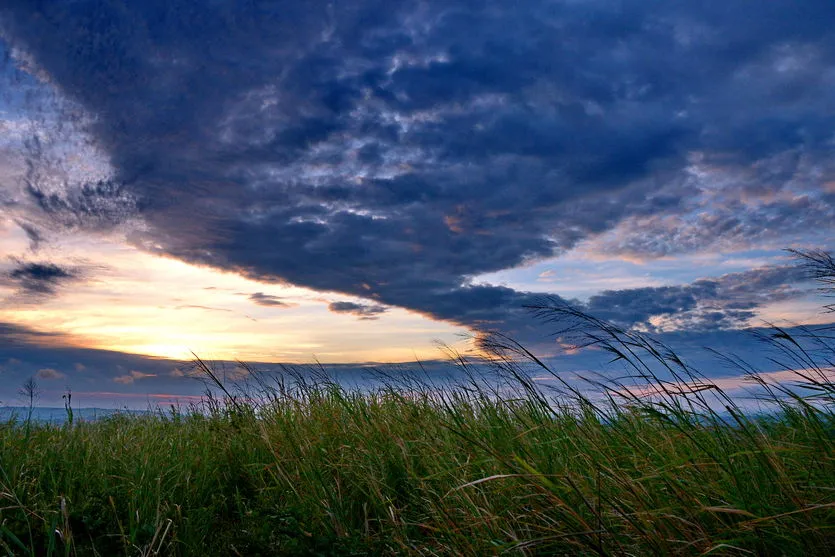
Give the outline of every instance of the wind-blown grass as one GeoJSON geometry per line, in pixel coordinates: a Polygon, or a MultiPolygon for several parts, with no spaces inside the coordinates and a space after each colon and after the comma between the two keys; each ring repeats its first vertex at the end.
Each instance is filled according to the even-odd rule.
{"type": "Polygon", "coordinates": [[[299,374],[268,376],[246,367],[248,388],[226,384],[199,358],[195,363],[214,387],[201,409],[112,418],[64,425],[0,425],[0,550],[12,555],[364,555],[368,554],[459,555],[511,554],[528,555],[826,555],[835,553],[835,393],[830,372],[835,349],[825,334],[814,331],[799,338],[777,329],[768,340],[781,350],[798,383],[773,383],[747,369],[773,408],[768,414],[749,415],[704,376],[653,339],[546,302],[533,310],[625,363],[632,373],[613,382],[592,381],[597,397],[562,379],[522,346],[498,334],[483,340],[494,375],[487,381],[462,357],[458,361],[469,380],[457,386],[440,386],[414,376],[388,375],[377,390],[360,392],[342,388],[323,375],[314,381],[299,374]],[[560,388],[555,392],[532,380],[527,365],[551,375],[560,388]]]}
{"type": "Polygon", "coordinates": [[[523,380],[515,396],[500,398],[485,390],[382,390],[372,393],[348,392],[331,383],[308,383],[298,388],[270,390],[266,401],[215,399],[204,413],[117,417],[65,426],[4,427],[0,429],[1,497],[0,547],[10,554],[262,554],[526,554],[829,554],[834,549],[831,530],[835,524],[835,423],[830,406],[782,398],[779,413],[752,419],[731,409],[728,416],[693,409],[679,397],[601,408],[579,399],[563,409],[523,380]]]}

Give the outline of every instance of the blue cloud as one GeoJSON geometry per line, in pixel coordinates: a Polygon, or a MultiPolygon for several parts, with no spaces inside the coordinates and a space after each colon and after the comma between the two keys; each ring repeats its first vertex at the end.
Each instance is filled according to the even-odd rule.
{"type": "Polygon", "coordinates": [[[670,325],[688,330],[704,330],[736,328],[744,327],[750,319],[754,318],[759,307],[771,303],[800,298],[809,292],[808,284],[803,287],[808,278],[806,270],[796,266],[758,268],[744,272],[726,274],[716,278],[703,278],[690,284],[605,291],[590,298],[587,304],[580,304],[579,308],[591,314],[628,327],[640,326],[644,328],[654,329],[650,322],[651,317],[661,317],[674,320],[670,325]]]}

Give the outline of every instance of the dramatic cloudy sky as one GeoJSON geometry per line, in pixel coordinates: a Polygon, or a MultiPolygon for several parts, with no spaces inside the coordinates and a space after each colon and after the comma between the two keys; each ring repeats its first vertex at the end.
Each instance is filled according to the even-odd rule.
{"type": "Polygon", "coordinates": [[[820,298],[783,248],[830,248],[835,227],[835,5],[831,0],[710,1],[594,0],[414,0],[299,1],[223,0],[4,0],[0,9],[0,258],[0,401],[12,401],[15,382],[34,373],[55,392],[69,386],[80,392],[154,394],[188,391],[176,362],[193,351],[211,358],[265,361],[392,362],[435,358],[434,340],[465,347],[462,333],[494,328],[556,354],[556,344],[523,307],[551,294],[620,324],[684,339],[712,338],[769,321],[824,322],[820,298]]]}

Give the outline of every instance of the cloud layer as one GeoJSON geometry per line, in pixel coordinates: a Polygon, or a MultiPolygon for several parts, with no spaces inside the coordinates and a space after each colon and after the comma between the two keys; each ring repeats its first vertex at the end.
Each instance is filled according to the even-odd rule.
{"type": "MultiPolygon", "coordinates": [[[[107,179],[80,181],[37,143],[28,143],[28,169],[18,203],[30,208],[21,218],[35,244],[48,227],[113,227],[138,216],[144,225],[131,238],[148,250],[268,281],[285,282],[364,298],[472,327],[499,327],[521,333],[529,317],[520,308],[536,299],[533,294],[472,282],[478,275],[557,255],[586,241],[607,254],[647,257],[803,241],[829,241],[835,216],[833,157],[835,120],[835,4],[827,0],[774,0],[756,8],[725,2],[553,2],[530,0],[509,4],[476,1],[222,2],[200,7],[190,0],[154,0],[138,3],[8,0],[0,10],[3,37],[19,54],[6,65],[26,66],[60,92],[113,171],[107,179]]],[[[589,303],[635,324],[674,310],[694,317],[693,326],[741,324],[763,301],[761,292],[784,292],[779,271],[699,282],[688,286],[603,293],[589,303]],[[768,286],[762,291],[744,285],[767,275],[768,286]]]]}
{"type": "Polygon", "coordinates": [[[701,279],[691,284],[606,291],[591,297],[587,304],[580,306],[589,313],[628,327],[638,326],[645,329],[674,329],[697,330],[726,329],[746,326],[756,315],[756,309],[763,305],[801,297],[805,292],[795,286],[807,278],[805,271],[797,266],[781,266],[755,269],[745,272],[727,274],[713,279],[701,279]]]}

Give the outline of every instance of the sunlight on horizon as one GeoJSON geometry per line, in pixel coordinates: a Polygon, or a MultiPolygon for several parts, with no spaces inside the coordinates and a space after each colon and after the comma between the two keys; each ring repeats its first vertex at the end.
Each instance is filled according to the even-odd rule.
{"type": "MultiPolygon", "coordinates": [[[[434,342],[459,343],[464,329],[393,307],[375,319],[359,319],[356,315],[332,313],[327,307],[331,301],[363,301],[339,294],[321,293],[288,285],[260,283],[237,275],[143,252],[119,238],[74,237],[50,249],[52,256],[77,267],[82,277],[72,288],[72,294],[57,291],[56,296],[38,304],[15,302],[14,290],[0,291],[11,303],[0,309],[0,320],[62,335],[60,341],[71,346],[108,350],[188,361],[194,353],[217,359],[275,362],[309,362],[315,357],[326,362],[410,361],[416,357],[433,360],[439,354],[434,342]],[[84,276],[86,269],[96,269],[96,275],[88,280],[84,276]],[[260,304],[251,297],[258,293],[267,301],[260,304]]],[[[26,239],[9,221],[0,231],[0,245],[20,245],[26,239]]]]}

